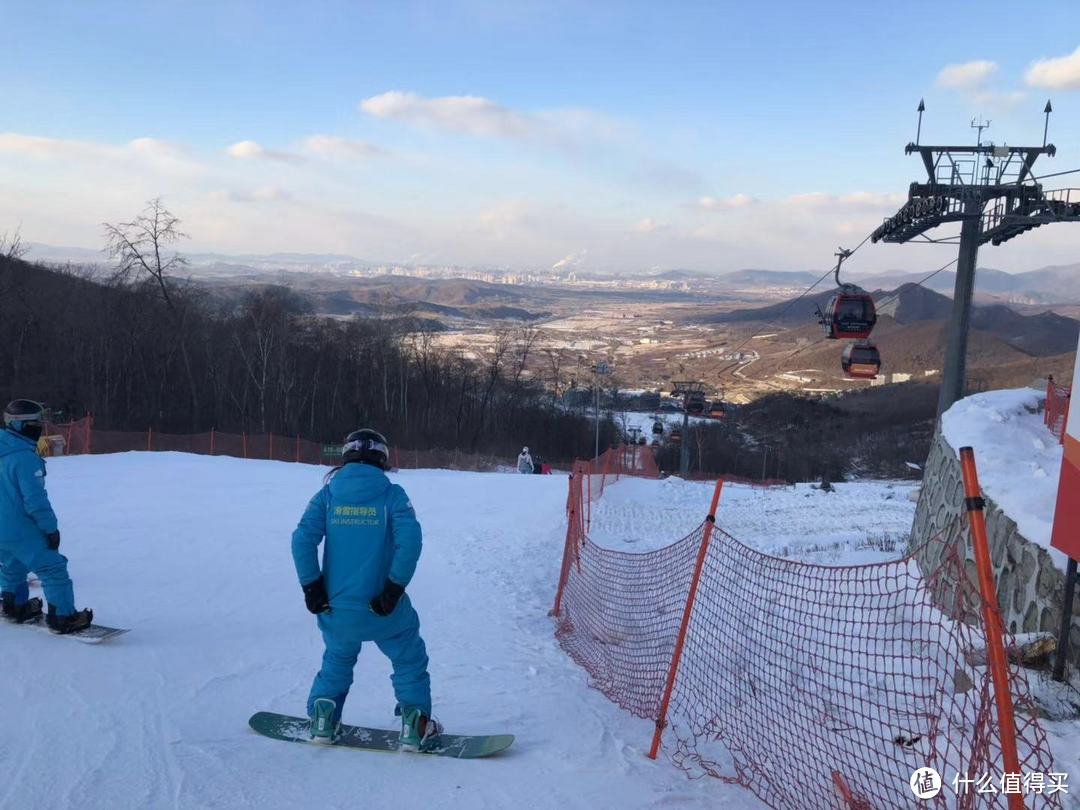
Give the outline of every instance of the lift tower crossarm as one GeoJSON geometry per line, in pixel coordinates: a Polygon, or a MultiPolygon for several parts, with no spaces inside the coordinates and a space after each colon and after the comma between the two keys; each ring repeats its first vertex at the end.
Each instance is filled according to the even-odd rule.
{"type": "MultiPolygon", "coordinates": [[[[964,394],[967,342],[978,249],[984,242],[998,245],[1044,224],[1080,220],[1080,190],[1062,189],[1046,192],[1032,172],[1039,156],[1056,156],[1056,146],[1044,142],[1043,146],[999,146],[981,141],[982,132],[990,123],[980,121],[971,125],[980,131],[976,145],[927,145],[908,143],[904,153],[919,155],[926,173],[926,182],[911,182],[907,202],[871,234],[871,242],[905,243],[912,240],[933,241],[925,234],[943,224],[961,223],[952,316],[948,325],[947,341],[938,408],[939,415],[964,394]]],[[[924,105],[919,102],[920,128],[924,105]]],[[[1049,117],[1049,102],[1045,111],[1049,117]]]]}

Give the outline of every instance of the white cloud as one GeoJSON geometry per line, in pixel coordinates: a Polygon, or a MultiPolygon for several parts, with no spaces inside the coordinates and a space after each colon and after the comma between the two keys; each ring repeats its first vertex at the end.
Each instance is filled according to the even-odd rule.
{"type": "Polygon", "coordinates": [[[969,90],[980,87],[997,71],[998,67],[996,63],[988,60],[977,60],[965,63],[948,65],[940,71],[936,80],[938,85],[947,88],[961,90],[969,90]]]}
{"type": "Polygon", "coordinates": [[[226,149],[226,153],[231,157],[242,160],[272,160],[288,162],[295,162],[300,160],[299,156],[288,152],[268,149],[257,142],[252,140],[245,140],[233,144],[226,149]]]}
{"type": "Polygon", "coordinates": [[[1080,90],[1080,46],[1067,56],[1037,60],[1029,68],[1025,75],[1025,81],[1030,86],[1048,89],[1067,90],[1080,90]]]}
{"type": "Polygon", "coordinates": [[[537,119],[510,109],[486,98],[475,96],[450,96],[434,98],[425,98],[409,92],[391,91],[363,100],[360,105],[362,111],[377,118],[402,121],[410,124],[480,137],[489,137],[520,140],[535,137],[542,125],[537,119]]]}
{"type": "Polygon", "coordinates": [[[482,138],[528,143],[569,153],[581,153],[599,144],[609,145],[622,137],[624,127],[620,122],[591,110],[567,108],[527,112],[513,109],[490,99],[478,96],[449,96],[426,98],[410,92],[391,91],[363,100],[359,106],[362,111],[376,118],[397,121],[421,128],[482,138]]]}
{"type": "Polygon", "coordinates": [[[43,161],[111,161],[137,165],[167,174],[186,175],[201,173],[204,168],[181,147],[163,140],[147,137],[137,138],[120,145],[10,133],[0,133],[0,153],[16,154],[43,161]]]}
{"type": "Polygon", "coordinates": [[[749,195],[742,193],[735,195],[721,198],[709,196],[702,196],[697,201],[695,206],[701,209],[713,211],[718,210],[729,210],[743,208],[754,204],[758,201],[749,195]]]}
{"type": "Polygon", "coordinates": [[[319,156],[340,159],[363,159],[379,157],[386,155],[386,150],[376,145],[363,141],[347,139],[335,136],[318,134],[307,137],[302,144],[306,150],[319,156]]]}
{"type": "Polygon", "coordinates": [[[666,229],[667,225],[657,222],[654,218],[647,217],[635,223],[633,230],[638,233],[647,234],[666,229]]]}

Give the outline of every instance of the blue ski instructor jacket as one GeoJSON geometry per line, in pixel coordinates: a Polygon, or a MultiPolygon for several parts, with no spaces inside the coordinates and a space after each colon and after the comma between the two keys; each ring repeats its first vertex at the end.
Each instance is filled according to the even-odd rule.
{"type": "Polygon", "coordinates": [[[0,429],[0,546],[11,550],[28,548],[35,549],[42,544],[45,535],[58,530],[57,518],[50,504],[45,487],[45,463],[36,453],[36,444],[28,439],[5,429],[0,429]]]}
{"type": "MultiPolygon", "coordinates": [[[[382,591],[387,577],[405,588],[413,577],[422,547],[422,532],[411,503],[403,489],[390,481],[383,470],[367,464],[351,463],[340,469],[310,501],[292,537],[292,552],[299,581],[303,586],[323,575],[331,606],[369,612],[369,602],[382,591]],[[317,548],[326,538],[321,568],[317,548]]],[[[407,612],[400,603],[394,614],[407,612]]]]}

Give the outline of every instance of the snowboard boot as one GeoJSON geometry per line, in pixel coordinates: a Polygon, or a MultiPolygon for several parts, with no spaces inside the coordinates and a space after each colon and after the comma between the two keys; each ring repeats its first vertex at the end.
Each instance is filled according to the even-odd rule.
{"type": "Polygon", "coordinates": [[[42,599],[34,597],[19,605],[15,604],[15,594],[11,592],[3,592],[0,596],[2,600],[2,613],[5,618],[16,623],[24,623],[38,619],[42,614],[42,599]]]}
{"type": "Polygon", "coordinates": [[[340,732],[340,721],[334,718],[337,707],[335,700],[327,698],[319,698],[314,701],[313,708],[313,715],[311,719],[311,741],[320,744],[332,744],[336,742],[340,732]]]}
{"type": "Polygon", "coordinates": [[[66,616],[57,615],[55,606],[50,604],[46,620],[47,627],[55,634],[68,634],[86,629],[92,624],[93,612],[87,608],[66,616]]]}
{"type": "Polygon", "coordinates": [[[428,751],[438,745],[441,727],[435,719],[424,715],[419,708],[401,709],[402,725],[402,730],[399,737],[399,750],[409,752],[428,751]]]}

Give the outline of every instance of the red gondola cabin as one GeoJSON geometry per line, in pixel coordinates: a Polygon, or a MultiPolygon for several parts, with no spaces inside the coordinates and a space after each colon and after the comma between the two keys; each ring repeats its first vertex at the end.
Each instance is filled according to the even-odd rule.
{"type": "Polygon", "coordinates": [[[877,320],[874,302],[870,294],[853,285],[843,285],[831,298],[821,319],[827,339],[863,339],[869,337],[877,320]]]}
{"type": "Polygon", "coordinates": [[[844,349],[842,356],[842,367],[846,377],[858,379],[875,379],[881,367],[881,360],[879,351],[873,344],[865,341],[861,341],[856,343],[848,344],[844,349]]]}

